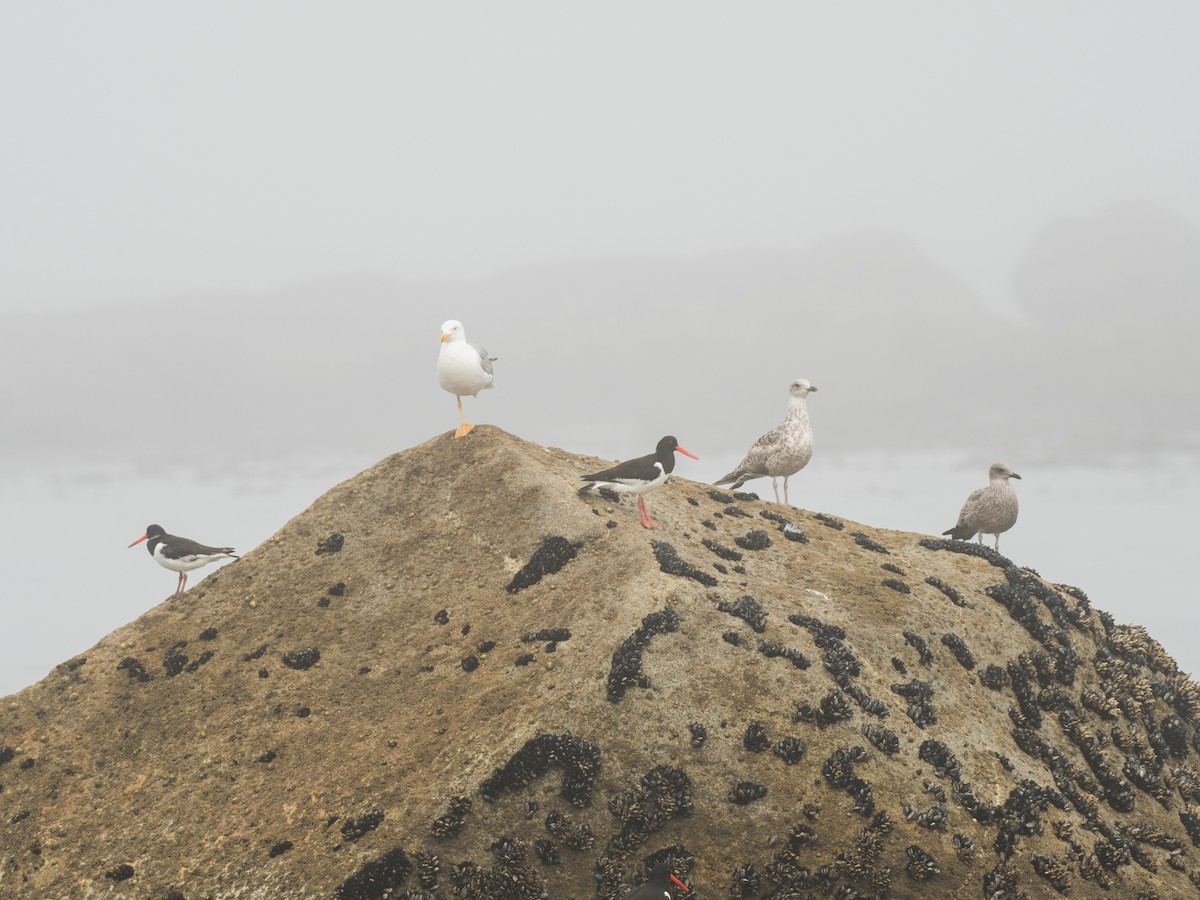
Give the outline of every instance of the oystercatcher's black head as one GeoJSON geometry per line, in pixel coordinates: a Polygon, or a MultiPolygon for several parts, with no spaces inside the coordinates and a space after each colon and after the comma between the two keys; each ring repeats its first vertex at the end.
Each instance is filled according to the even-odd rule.
{"type": "Polygon", "coordinates": [[[162,538],[166,533],[164,529],[160,526],[155,524],[150,524],[143,535],[128,546],[132,547],[148,539],[152,541],[162,538]]]}
{"type": "Polygon", "coordinates": [[[648,881],[629,895],[627,896],[636,900],[643,898],[653,898],[657,900],[663,897],[669,898],[671,895],[668,890],[673,884],[688,894],[689,888],[672,873],[669,862],[664,860],[659,862],[651,871],[648,881]]]}
{"type": "Polygon", "coordinates": [[[656,455],[659,460],[664,460],[672,457],[673,453],[677,451],[682,453],[687,456],[697,460],[700,458],[679,445],[677,439],[673,436],[668,435],[662,438],[658,443],[656,449],[656,455]]]}

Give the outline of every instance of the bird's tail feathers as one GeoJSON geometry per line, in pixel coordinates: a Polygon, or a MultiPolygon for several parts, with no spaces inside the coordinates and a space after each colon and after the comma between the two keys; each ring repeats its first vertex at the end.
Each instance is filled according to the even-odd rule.
{"type": "Polygon", "coordinates": [[[713,483],[715,485],[724,485],[732,483],[731,487],[735,490],[741,487],[747,478],[747,473],[737,470],[735,470],[713,483]]]}

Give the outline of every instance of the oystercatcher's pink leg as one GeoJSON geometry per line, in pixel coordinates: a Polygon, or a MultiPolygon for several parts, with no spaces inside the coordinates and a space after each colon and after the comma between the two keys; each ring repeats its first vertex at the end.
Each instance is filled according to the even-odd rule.
{"type": "Polygon", "coordinates": [[[660,528],[650,519],[645,506],[643,497],[639,494],[637,503],[642,525],[647,528],[656,529],[660,528]]]}

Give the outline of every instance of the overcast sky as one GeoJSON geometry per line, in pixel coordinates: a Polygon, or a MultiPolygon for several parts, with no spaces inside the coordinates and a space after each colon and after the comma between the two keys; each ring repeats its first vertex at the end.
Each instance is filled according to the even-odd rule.
{"type": "Polygon", "coordinates": [[[148,2],[5,3],[0,11],[0,311],[53,310],[215,291],[262,291],[320,276],[365,272],[407,279],[473,278],[534,263],[613,256],[694,255],[733,248],[801,247],[824,236],[877,227],[905,232],[994,306],[1008,306],[1012,273],[1032,237],[1049,221],[1128,199],[1150,200],[1200,224],[1200,5],[1194,2],[864,3],[476,3],[148,2]]]}

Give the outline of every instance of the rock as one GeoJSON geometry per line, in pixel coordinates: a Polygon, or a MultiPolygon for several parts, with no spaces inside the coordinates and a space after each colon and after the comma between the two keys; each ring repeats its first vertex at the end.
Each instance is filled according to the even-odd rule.
{"type": "Polygon", "coordinates": [[[80,654],[87,666],[59,669],[0,705],[0,893],[20,900],[115,893],[127,872],[138,896],[374,897],[426,890],[436,896],[620,897],[661,857],[705,897],[740,895],[980,896],[983,888],[1042,896],[1068,885],[1075,896],[1190,896],[1200,829],[1196,722],[1200,690],[1141,628],[1114,623],[1077,589],[1050,583],[995,552],[796,510],[770,526],[772,541],[749,540],[742,517],[715,513],[710,488],[677,476],[650,501],[660,532],[649,533],[618,508],[613,528],[573,488],[598,462],[480,426],[463,442],[438,438],[393,456],[330,491],[196,595],[153,609],[80,654]],[[540,550],[540,582],[510,593],[507,587],[540,550]],[[745,554],[736,574],[708,567],[732,547],[745,554]],[[906,594],[880,580],[884,560],[905,575],[906,594]],[[199,634],[215,652],[196,668],[200,646],[180,643],[199,634]],[[344,599],[321,610],[313,598],[344,595],[329,586],[350,585],[344,599]],[[467,673],[462,661],[486,651],[487,658],[467,673]],[[339,553],[327,541],[349,534],[339,553]]]}

